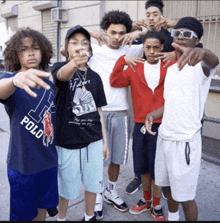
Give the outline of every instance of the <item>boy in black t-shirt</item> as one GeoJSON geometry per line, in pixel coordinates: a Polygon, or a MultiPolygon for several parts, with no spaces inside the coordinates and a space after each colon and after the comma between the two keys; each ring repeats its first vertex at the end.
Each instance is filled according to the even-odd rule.
{"type": "Polygon", "coordinates": [[[55,79],[55,84],[57,88],[56,103],[57,108],[56,117],[56,144],[58,153],[59,165],[58,175],[59,185],[59,193],[58,220],[65,220],[69,200],[77,198],[79,194],[81,178],[85,188],[85,213],[83,221],[91,221],[96,220],[94,213],[96,194],[103,192],[103,154],[104,156],[104,161],[108,159],[108,146],[102,111],[101,107],[107,104],[101,79],[99,75],[87,66],[87,62],[92,53],[90,42],[90,35],[87,30],[78,25],[68,30],[65,40],[65,48],[66,62],[56,63],[52,68],[52,72],[55,79]],[[102,148],[102,139],[103,143],[104,148],[102,148]]]}

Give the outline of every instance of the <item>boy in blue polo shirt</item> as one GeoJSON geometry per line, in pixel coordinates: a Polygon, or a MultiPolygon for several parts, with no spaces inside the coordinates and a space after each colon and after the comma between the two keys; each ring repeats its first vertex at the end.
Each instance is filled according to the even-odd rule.
{"type": "Polygon", "coordinates": [[[51,43],[40,33],[34,30],[27,28],[16,32],[6,44],[6,48],[4,52],[5,64],[9,71],[13,74],[5,73],[0,77],[0,102],[4,104],[7,113],[10,119],[10,138],[7,162],[8,172],[8,176],[10,187],[10,221],[27,221],[36,220],[40,221],[45,220],[46,214],[46,209],[55,209],[58,203],[57,168],[58,164],[57,155],[54,138],[55,116],[54,87],[50,74],[46,72],[48,65],[53,54],[51,43]]]}

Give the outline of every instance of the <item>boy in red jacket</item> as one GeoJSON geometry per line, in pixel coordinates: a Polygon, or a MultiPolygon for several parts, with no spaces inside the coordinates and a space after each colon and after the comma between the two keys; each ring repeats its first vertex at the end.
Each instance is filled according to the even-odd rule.
{"type": "MultiPolygon", "coordinates": [[[[143,134],[142,130],[145,120],[146,114],[150,113],[164,104],[163,94],[164,86],[164,80],[167,68],[176,61],[171,62],[168,67],[164,67],[165,63],[162,61],[157,59],[157,53],[163,51],[164,37],[160,32],[154,31],[148,31],[144,38],[144,52],[147,59],[144,63],[143,59],[126,56],[121,56],[116,63],[110,78],[110,85],[113,87],[124,87],[130,85],[131,91],[134,115],[134,121],[135,123],[133,135],[133,153],[134,171],[136,175],[140,173],[143,187],[143,196],[136,205],[135,205],[128,211],[132,214],[138,214],[151,209],[151,214],[157,221],[165,221],[166,219],[161,205],[160,204],[160,200],[162,188],[155,185],[154,178],[154,165],[157,137],[149,134],[150,133],[143,134]],[[153,202],[151,198],[151,184],[153,188],[153,202]],[[124,70],[124,66],[129,65],[129,67],[124,70]]],[[[155,133],[158,129],[162,119],[154,120],[152,128],[155,133]]]]}

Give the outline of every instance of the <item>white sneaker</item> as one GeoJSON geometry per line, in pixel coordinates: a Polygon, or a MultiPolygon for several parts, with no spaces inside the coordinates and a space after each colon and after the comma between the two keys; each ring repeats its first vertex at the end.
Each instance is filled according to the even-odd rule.
{"type": "Polygon", "coordinates": [[[101,220],[103,217],[103,200],[102,193],[96,195],[96,200],[94,212],[95,216],[97,220],[101,220]]]}
{"type": "Polygon", "coordinates": [[[116,189],[112,190],[109,190],[106,188],[104,196],[104,201],[108,203],[108,204],[112,204],[116,209],[122,212],[126,212],[128,210],[128,206],[127,205],[118,194],[116,189]]]}

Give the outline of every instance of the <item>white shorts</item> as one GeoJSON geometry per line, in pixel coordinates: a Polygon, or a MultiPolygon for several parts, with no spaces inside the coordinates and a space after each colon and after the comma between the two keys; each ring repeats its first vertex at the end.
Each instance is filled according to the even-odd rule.
{"type": "Polygon", "coordinates": [[[103,179],[103,157],[102,144],[102,140],[101,140],[88,144],[88,148],[76,149],[72,150],[63,148],[57,146],[58,158],[58,181],[59,195],[64,198],[68,200],[74,199],[78,197],[79,193],[80,186],[82,180],[85,190],[94,193],[99,193],[103,192],[104,188],[103,179]]]}
{"type": "Polygon", "coordinates": [[[156,152],[155,165],[155,184],[163,187],[170,186],[171,190],[172,197],[175,201],[179,202],[183,202],[195,199],[197,185],[199,174],[201,159],[201,152],[202,148],[201,141],[201,133],[198,138],[198,136],[193,140],[189,142],[187,149],[186,148],[186,142],[174,141],[165,140],[158,135],[156,152]],[[187,159],[190,162],[187,165],[187,159]]]}

